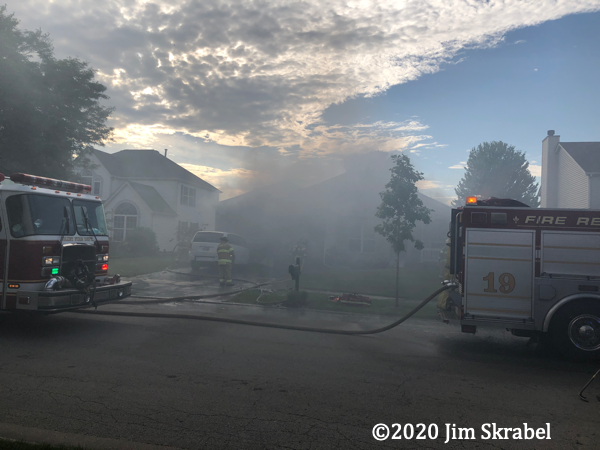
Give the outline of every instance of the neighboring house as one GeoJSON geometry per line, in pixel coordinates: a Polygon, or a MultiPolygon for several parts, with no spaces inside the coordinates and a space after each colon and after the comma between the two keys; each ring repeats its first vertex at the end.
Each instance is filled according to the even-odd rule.
{"type": "MultiPolygon", "coordinates": [[[[343,174],[306,188],[301,188],[290,183],[280,182],[219,203],[217,210],[217,229],[243,235],[260,256],[254,260],[261,262],[261,258],[280,260],[279,264],[290,263],[289,248],[300,240],[308,241],[308,257],[328,265],[345,265],[364,268],[387,267],[395,258],[390,245],[383,237],[374,231],[374,226],[380,221],[374,216],[381,202],[380,193],[391,176],[388,165],[375,164],[349,170],[343,174]]],[[[450,219],[450,207],[419,193],[419,197],[426,207],[436,210],[431,214],[432,222],[427,225],[418,222],[413,235],[424,242],[425,250],[416,251],[412,242],[405,242],[407,251],[401,254],[401,262],[439,261],[441,251],[444,247],[450,219]]]]}
{"type": "Polygon", "coordinates": [[[560,136],[554,134],[554,130],[550,130],[547,137],[542,142],[542,179],[540,192],[541,198],[541,208],[595,208],[600,209],[600,142],[560,142],[560,136]]]}
{"type": "Polygon", "coordinates": [[[112,240],[116,242],[126,240],[128,232],[137,227],[147,227],[155,232],[160,249],[169,251],[173,250],[180,236],[187,232],[200,229],[214,230],[215,220],[215,209],[219,199],[219,190],[166,157],[154,150],[123,150],[113,154],[96,150],[88,157],[95,169],[80,172],[84,182],[92,186],[92,194],[102,197],[112,240]]]}

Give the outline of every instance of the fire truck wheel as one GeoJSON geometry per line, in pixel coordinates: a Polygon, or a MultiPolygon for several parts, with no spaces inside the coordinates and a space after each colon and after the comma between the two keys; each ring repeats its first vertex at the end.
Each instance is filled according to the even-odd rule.
{"type": "Polygon", "coordinates": [[[550,337],[554,346],[562,355],[579,360],[600,359],[600,304],[596,301],[591,301],[577,302],[572,304],[568,304],[559,310],[553,318],[550,327],[550,337]]]}

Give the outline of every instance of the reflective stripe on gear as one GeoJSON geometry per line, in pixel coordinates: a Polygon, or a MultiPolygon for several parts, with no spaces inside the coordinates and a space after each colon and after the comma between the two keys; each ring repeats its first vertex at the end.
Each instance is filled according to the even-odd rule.
{"type": "Polygon", "coordinates": [[[225,282],[225,281],[229,283],[232,282],[232,265],[230,264],[220,264],[218,265],[219,273],[219,280],[221,283],[225,282]]]}
{"type": "Polygon", "coordinates": [[[222,243],[217,247],[217,251],[219,264],[231,264],[234,254],[234,250],[230,245],[226,243],[222,243]]]}

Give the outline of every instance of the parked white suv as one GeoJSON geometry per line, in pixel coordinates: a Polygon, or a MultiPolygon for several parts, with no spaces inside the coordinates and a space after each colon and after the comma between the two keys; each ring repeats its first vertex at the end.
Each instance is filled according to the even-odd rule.
{"type": "Polygon", "coordinates": [[[248,264],[249,258],[249,250],[245,240],[240,236],[235,234],[215,231],[200,231],[195,234],[190,247],[189,253],[192,270],[197,270],[203,265],[212,264],[216,265],[218,260],[217,253],[217,247],[220,243],[221,237],[226,236],[229,244],[233,247],[235,255],[234,265],[244,265],[248,264]]]}

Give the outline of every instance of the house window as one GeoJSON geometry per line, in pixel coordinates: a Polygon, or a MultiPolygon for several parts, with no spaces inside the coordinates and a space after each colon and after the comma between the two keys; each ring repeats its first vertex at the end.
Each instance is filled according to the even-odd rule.
{"type": "Polygon", "coordinates": [[[350,252],[361,253],[373,253],[375,250],[375,237],[373,227],[362,223],[362,220],[351,220],[348,227],[348,248],[350,252]]]}
{"type": "Polygon", "coordinates": [[[188,206],[195,207],[196,192],[196,188],[192,188],[182,185],[181,187],[181,191],[180,204],[188,206]]]}
{"type": "Polygon", "coordinates": [[[92,187],[92,194],[96,196],[100,196],[101,192],[101,190],[102,180],[97,176],[91,176],[87,175],[82,177],[83,183],[92,187]]]}
{"type": "Polygon", "coordinates": [[[137,227],[138,219],[138,215],[136,207],[130,203],[121,203],[115,210],[113,222],[113,240],[118,242],[126,240],[127,236],[127,232],[137,227]]]}

